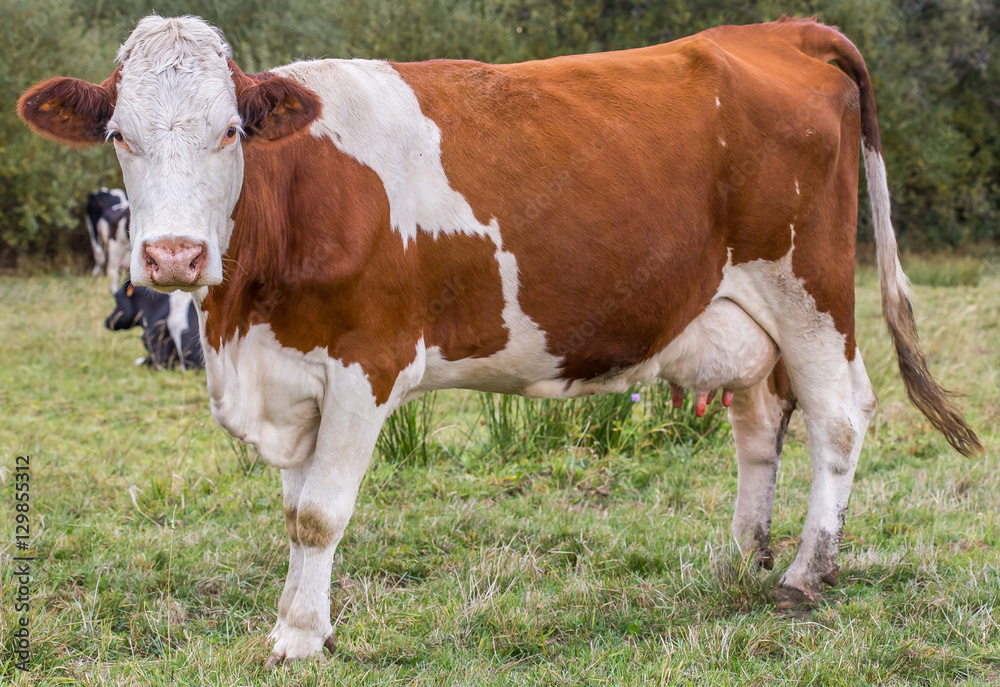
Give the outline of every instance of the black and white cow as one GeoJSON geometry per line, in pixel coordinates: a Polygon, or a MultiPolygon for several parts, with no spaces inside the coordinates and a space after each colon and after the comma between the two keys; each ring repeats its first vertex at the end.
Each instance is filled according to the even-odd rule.
{"type": "Polygon", "coordinates": [[[111,291],[114,295],[118,288],[119,272],[122,267],[127,267],[130,260],[130,242],[129,233],[130,209],[125,190],[102,187],[88,194],[86,213],[86,221],[95,261],[92,275],[96,276],[105,271],[109,278],[111,291]]]}
{"type": "Polygon", "coordinates": [[[115,294],[116,308],[106,320],[105,325],[109,330],[125,330],[141,324],[143,331],[143,342],[149,354],[147,358],[136,360],[137,364],[146,364],[158,369],[168,369],[178,364],[183,369],[204,367],[204,361],[199,335],[199,328],[196,310],[190,294],[180,291],[164,294],[139,286],[134,286],[129,279],[115,294]]]}

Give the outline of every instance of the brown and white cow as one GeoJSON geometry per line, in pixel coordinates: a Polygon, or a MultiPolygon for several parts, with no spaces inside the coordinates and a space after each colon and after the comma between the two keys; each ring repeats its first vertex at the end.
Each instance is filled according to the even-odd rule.
{"type": "Polygon", "coordinates": [[[382,424],[392,410],[428,390],[457,387],[537,397],[564,397],[626,389],[637,380],[662,379],[699,392],[727,390],[739,467],[733,536],[767,566],[775,483],[785,426],[796,403],[804,412],[813,463],[811,499],[797,554],[775,593],[781,606],[814,601],[837,577],[836,557],[855,468],[876,399],[855,340],[854,277],[859,147],[863,152],[874,215],[883,310],[910,397],[961,453],[981,451],[978,439],[929,374],[917,341],[906,278],[899,265],[871,81],[859,51],[837,30],[808,20],[716,29],[656,47],[507,65],[452,60],[407,64],[360,60],[305,61],[250,76],[238,69],[220,33],[197,18],[143,18],[118,54],[119,66],[101,86],[57,77],[24,94],[18,111],[34,130],[61,142],[84,145],[113,139],[132,203],[134,283],[194,291],[199,302],[212,412],[219,423],[282,472],[291,562],[274,629],[272,662],[309,655],[333,644],[329,604],[331,566],[382,424]]]}

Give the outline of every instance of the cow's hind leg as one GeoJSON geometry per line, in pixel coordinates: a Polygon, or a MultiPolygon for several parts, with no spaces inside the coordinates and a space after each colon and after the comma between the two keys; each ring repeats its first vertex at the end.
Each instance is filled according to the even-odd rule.
{"type": "Polygon", "coordinates": [[[837,260],[813,258],[808,241],[849,241],[832,230],[802,232],[802,244],[795,247],[809,268],[809,291],[793,268],[793,250],[777,261],[755,261],[727,269],[722,290],[724,295],[734,299],[766,330],[777,345],[806,426],[812,463],[812,480],[810,502],[796,557],[775,591],[776,602],[783,607],[819,601],[824,583],[835,583],[839,575],[836,560],[852,483],[866,430],[877,401],[854,338],[853,260],[841,255],[837,260]]]}
{"type": "Polygon", "coordinates": [[[822,363],[823,357],[791,356],[784,348],[790,377],[804,415],[812,461],[812,483],[809,506],[797,555],[775,592],[775,599],[781,608],[819,601],[823,584],[837,584],[839,571],[836,561],[853,480],[867,426],[876,406],[876,397],[857,349],[852,360],[845,359],[842,349],[822,363]]]}
{"type": "Polygon", "coordinates": [[[777,474],[787,424],[795,407],[795,398],[791,391],[783,362],[780,358],[769,376],[752,387],[735,392],[729,411],[735,441],[738,466],[738,484],[735,510],[732,523],[732,535],[745,555],[755,554],[758,563],[768,569],[773,568],[774,560],[770,546],[772,514],[777,474]]]}

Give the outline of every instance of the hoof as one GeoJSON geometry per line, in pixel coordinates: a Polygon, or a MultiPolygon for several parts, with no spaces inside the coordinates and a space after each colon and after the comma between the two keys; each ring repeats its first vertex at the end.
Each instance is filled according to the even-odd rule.
{"type": "Polygon", "coordinates": [[[825,575],[821,577],[821,581],[826,584],[830,586],[835,586],[839,583],[840,575],[839,567],[835,566],[832,570],[825,575]]]}
{"type": "Polygon", "coordinates": [[[801,606],[808,607],[815,607],[822,598],[820,592],[811,592],[783,585],[779,585],[773,592],[773,597],[777,607],[780,610],[787,610],[801,606]]]}
{"type": "MultiPolygon", "coordinates": [[[[265,663],[265,669],[273,669],[284,663],[298,660],[317,655],[317,650],[307,653],[296,654],[294,651],[290,657],[287,649],[280,649],[276,648],[268,658],[265,663]]],[[[334,632],[327,636],[318,650],[321,652],[323,648],[332,654],[336,651],[336,638],[334,632]]]]}

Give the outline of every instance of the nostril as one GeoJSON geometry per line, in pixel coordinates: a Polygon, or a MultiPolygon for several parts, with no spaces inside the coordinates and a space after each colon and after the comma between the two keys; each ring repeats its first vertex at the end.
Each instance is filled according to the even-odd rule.
{"type": "Polygon", "coordinates": [[[165,239],[156,242],[145,244],[145,259],[148,273],[156,278],[158,284],[184,284],[193,283],[199,279],[207,259],[207,247],[205,243],[181,239],[165,239]]]}

